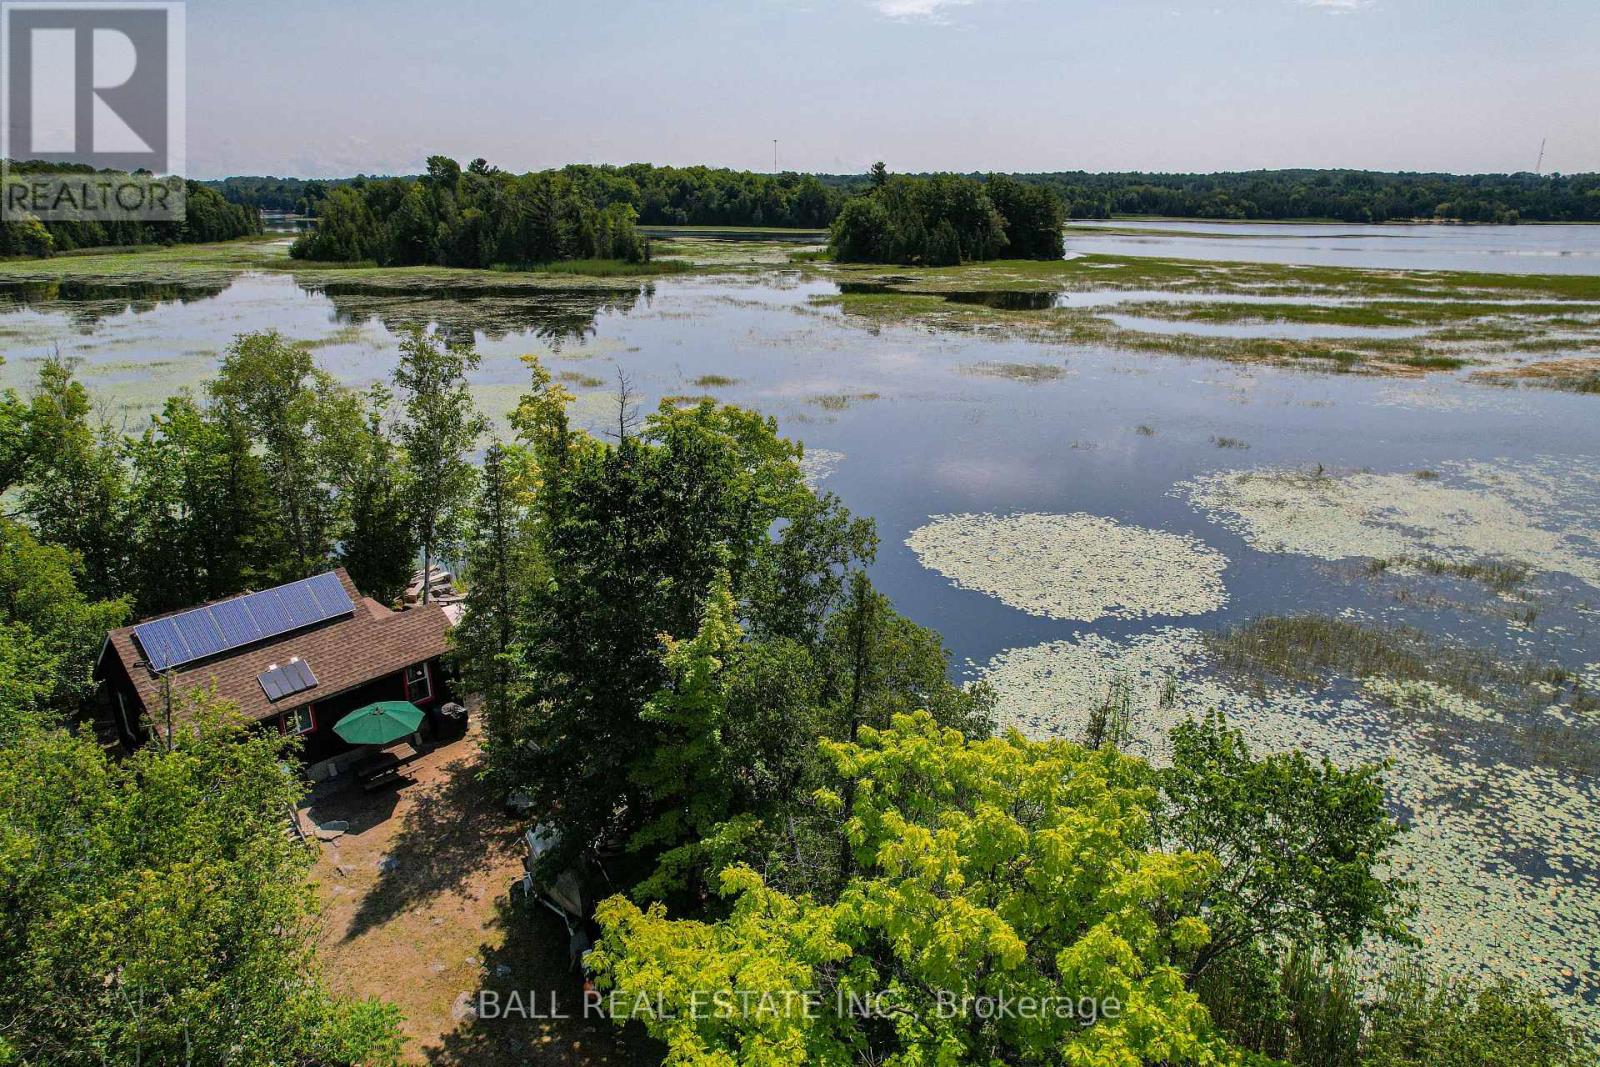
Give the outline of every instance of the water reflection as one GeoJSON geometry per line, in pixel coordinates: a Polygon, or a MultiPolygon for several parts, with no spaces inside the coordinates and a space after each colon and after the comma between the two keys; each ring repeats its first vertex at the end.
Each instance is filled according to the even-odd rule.
{"type": "Polygon", "coordinates": [[[324,297],[331,303],[337,323],[359,326],[375,319],[393,334],[417,327],[433,327],[451,339],[472,340],[480,335],[494,341],[513,334],[528,334],[553,347],[593,336],[597,317],[603,313],[630,313],[643,300],[647,305],[655,290],[649,283],[630,289],[604,288],[558,288],[522,285],[454,287],[396,290],[394,286],[340,280],[331,282],[297,283],[303,292],[324,297]]]}
{"type": "Polygon", "coordinates": [[[228,288],[231,283],[155,282],[110,283],[79,280],[0,280],[0,313],[24,309],[62,315],[78,329],[92,328],[102,321],[115,315],[147,313],[165,304],[185,304],[212,299],[228,288]]]}

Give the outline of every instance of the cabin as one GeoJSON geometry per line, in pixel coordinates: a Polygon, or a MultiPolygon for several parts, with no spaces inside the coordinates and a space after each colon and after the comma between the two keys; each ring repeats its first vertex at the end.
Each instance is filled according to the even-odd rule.
{"type": "Polygon", "coordinates": [[[332,728],[346,713],[379,701],[409,701],[426,713],[421,732],[444,738],[465,729],[465,720],[454,700],[443,659],[461,605],[432,603],[393,610],[362,594],[342,568],[286,585],[208,603],[113,630],[104,641],[94,672],[103,694],[103,712],[121,746],[130,751],[164,729],[182,694],[208,688],[262,728],[300,736],[308,776],[317,780],[336,774],[357,760],[365,746],[348,744],[332,728]]]}

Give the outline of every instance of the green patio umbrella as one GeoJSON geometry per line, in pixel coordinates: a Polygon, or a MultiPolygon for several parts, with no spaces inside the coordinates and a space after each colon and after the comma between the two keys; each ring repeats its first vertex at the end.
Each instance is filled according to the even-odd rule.
{"type": "Polygon", "coordinates": [[[343,739],[354,744],[387,744],[417,731],[424,717],[424,712],[413,704],[405,701],[383,701],[360,708],[342,717],[334,726],[334,731],[343,739]]]}

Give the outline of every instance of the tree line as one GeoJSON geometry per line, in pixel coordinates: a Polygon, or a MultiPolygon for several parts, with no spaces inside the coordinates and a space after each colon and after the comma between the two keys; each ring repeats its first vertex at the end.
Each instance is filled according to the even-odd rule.
{"type": "Polygon", "coordinates": [[[779,436],[774,419],[709,400],[639,413],[624,379],[609,425],[592,432],[572,425],[569,395],[535,359],[504,439],[489,439],[466,386],[476,352],[419,331],[408,336],[390,390],[346,391],[315,366],[306,349],[271,333],[238,337],[202,396],[179,395],[133,434],[100,424],[68,364],[47,361],[31,397],[6,394],[0,409],[0,466],[16,516],[0,520],[0,876],[0,1063],[209,1062],[322,1065],[395,1062],[401,1045],[394,1007],[333,997],[318,979],[307,855],[285,840],[281,818],[302,788],[279,769],[297,742],[249,730],[202,694],[182,694],[190,727],[118,762],[74,725],[104,629],[128,619],[344,563],[366,593],[392,598],[421,553],[461,559],[468,596],[454,651],[467,685],[483,694],[486,773],[501,794],[521,794],[557,841],[536,874],[606,867],[591,972],[602,991],[666,1009],[637,1019],[679,1059],[799,1064],[888,1062],[1490,1067],[1508,1054],[1533,1067],[1593,1065],[1585,1039],[1524,985],[1458,982],[1403,965],[1358,982],[1352,959],[1365,948],[1411,946],[1411,888],[1387,872],[1397,835],[1377,767],[1341,768],[1297,754],[1259,755],[1217,715],[1179,725],[1164,769],[1124,754],[1101,715],[1076,743],[995,736],[996,693],[953,683],[942,639],[898,613],[867,576],[878,545],[874,524],[805,482],[802,447],[779,436]],[[696,989],[863,996],[885,1013],[694,1012],[696,989]],[[1073,1007],[1034,1018],[941,1007],[1027,996],[1073,1007]]]}
{"type": "Polygon", "coordinates": [[[368,261],[384,266],[431,265],[460,267],[525,266],[569,260],[621,260],[641,263],[649,258],[649,242],[637,231],[634,208],[624,203],[603,204],[567,175],[555,171],[513,175],[475,159],[466,169],[444,156],[432,156],[425,174],[412,182],[400,179],[356,180],[334,187],[318,205],[316,225],[296,239],[289,253],[297,259],[355,262],[368,261]]]}
{"type": "MultiPolygon", "coordinates": [[[[1012,180],[1053,189],[1075,219],[1104,219],[1124,214],[1227,220],[1329,219],[1348,222],[1427,220],[1485,223],[1600,221],[1600,174],[1452,174],[1347,170],[1287,169],[1196,174],[1139,172],[1096,173],[1077,171],[1006,174],[1012,180]]],[[[603,205],[623,202],[636,209],[641,224],[764,226],[819,228],[829,226],[847,201],[873,191],[872,175],[769,174],[704,167],[571,165],[561,170],[603,205]]],[[[210,184],[235,204],[312,214],[330,187],[352,180],[231,178],[210,184]]],[[[975,173],[966,176],[981,181],[987,176],[975,173]]]]}
{"type": "MultiPolygon", "coordinates": [[[[19,256],[42,257],[57,253],[89,248],[164,244],[214,242],[262,233],[260,213],[226,199],[221,193],[197,181],[185,182],[185,219],[180,222],[156,222],[81,220],[42,221],[32,216],[0,222],[0,257],[19,256]]],[[[96,173],[88,166],[30,161],[7,164],[12,175],[7,182],[24,180],[27,174],[45,172],[96,173]]]]}
{"type": "Polygon", "coordinates": [[[1476,223],[1558,222],[1600,222],[1600,174],[1457,174],[1298,169],[1200,174],[1051,172],[1014,175],[1018,180],[1053,188],[1067,204],[1072,219],[1106,219],[1122,214],[1222,220],[1334,220],[1359,224],[1419,220],[1476,223]]]}

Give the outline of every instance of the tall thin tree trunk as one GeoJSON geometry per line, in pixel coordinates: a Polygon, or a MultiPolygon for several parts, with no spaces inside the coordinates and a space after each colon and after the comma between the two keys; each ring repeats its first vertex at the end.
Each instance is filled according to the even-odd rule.
{"type": "Polygon", "coordinates": [[[429,602],[431,581],[431,538],[423,543],[423,576],[420,603],[425,605],[429,602]]]}

